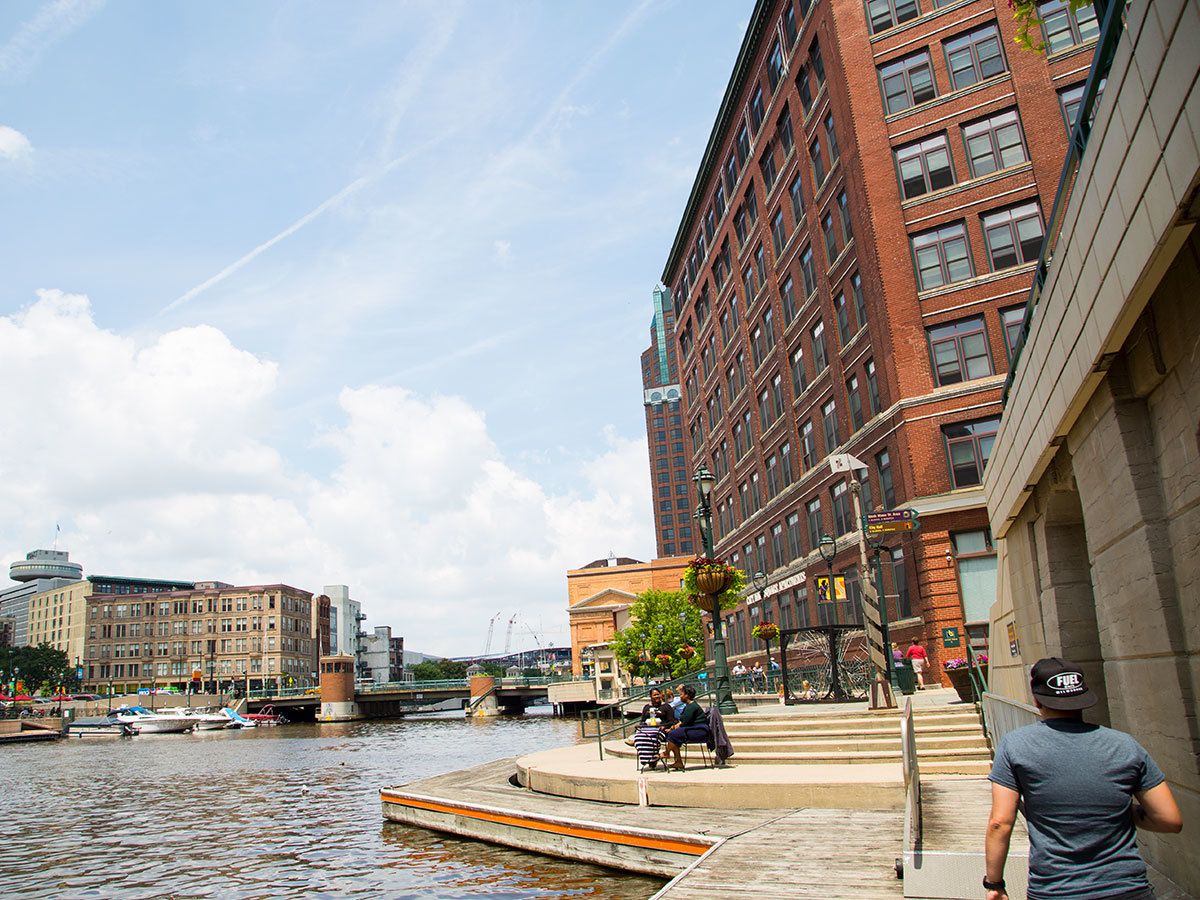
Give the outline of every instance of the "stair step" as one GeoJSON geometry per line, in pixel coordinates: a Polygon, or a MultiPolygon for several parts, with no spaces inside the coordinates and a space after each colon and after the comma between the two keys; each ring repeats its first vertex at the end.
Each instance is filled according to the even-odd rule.
{"type": "MultiPolygon", "coordinates": [[[[890,752],[881,751],[872,753],[827,751],[823,752],[761,752],[746,750],[736,750],[734,761],[746,764],[785,765],[858,764],[901,763],[900,750],[890,752]]],[[[947,750],[931,751],[920,756],[921,771],[941,772],[958,770],[943,768],[964,763],[979,763],[990,767],[990,758],[986,750],[947,750]]],[[[634,749],[622,744],[606,746],[606,754],[619,758],[633,759],[636,755],[634,749]]]]}
{"type": "MultiPolygon", "coordinates": [[[[785,727],[782,723],[772,728],[750,728],[741,723],[734,724],[726,723],[726,731],[731,735],[754,737],[770,737],[795,735],[832,736],[849,735],[891,737],[898,738],[900,734],[899,725],[881,727],[859,728],[808,728],[800,727],[793,723],[790,727],[785,727]]],[[[981,733],[981,725],[976,721],[972,723],[945,724],[916,729],[918,736],[926,734],[981,733]]]]}

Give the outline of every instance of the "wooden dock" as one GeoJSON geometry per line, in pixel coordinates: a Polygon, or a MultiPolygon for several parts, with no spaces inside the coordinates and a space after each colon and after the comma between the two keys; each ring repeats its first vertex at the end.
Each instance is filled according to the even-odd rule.
{"type": "Polygon", "coordinates": [[[611,803],[542,794],[512,784],[508,779],[516,770],[515,760],[507,759],[381,791],[382,810],[388,820],[536,852],[671,879],[661,896],[672,898],[711,898],[748,890],[757,897],[844,898],[901,898],[902,890],[893,867],[900,850],[904,814],[896,810],[780,809],[720,810],[611,803]]]}
{"type": "Polygon", "coordinates": [[[803,809],[792,812],[728,838],[654,896],[666,900],[705,900],[742,895],[760,900],[784,900],[788,898],[812,898],[816,900],[841,900],[851,898],[903,898],[903,885],[896,875],[894,864],[901,851],[903,812],[874,810],[803,809]]]}

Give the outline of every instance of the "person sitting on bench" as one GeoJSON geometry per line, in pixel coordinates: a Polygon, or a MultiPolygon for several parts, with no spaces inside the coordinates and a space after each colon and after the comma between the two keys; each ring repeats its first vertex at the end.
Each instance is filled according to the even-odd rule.
{"type": "Polygon", "coordinates": [[[690,685],[682,685],[679,692],[686,702],[678,717],[679,725],[667,733],[667,745],[662,757],[665,762],[673,757],[673,764],[669,767],[676,771],[682,771],[684,766],[680,752],[681,745],[688,743],[701,743],[710,741],[710,732],[705,713],[695,699],[695,689],[690,685]]]}

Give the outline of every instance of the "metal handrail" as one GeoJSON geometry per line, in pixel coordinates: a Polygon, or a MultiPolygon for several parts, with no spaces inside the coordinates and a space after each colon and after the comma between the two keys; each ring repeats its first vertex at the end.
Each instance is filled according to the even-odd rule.
{"type": "Polygon", "coordinates": [[[922,820],[921,814],[920,777],[911,697],[906,699],[900,722],[903,776],[905,788],[904,848],[906,852],[917,850],[920,844],[922,820]]]}
{"type": "Polygon", "coordinates": [[[583,710],[580,714],[581,737],[585,738],[589,737],[587,723],[589,719],[593,720],[600,758],[603,761],[603,739],[619,731],[623,739],[627,735],[630,724],[625,715],[625,710],[630,704],[649,697],[650,691],[657,690],[673,689],[685,683],[693,683],[697,685],[697,699],[715,694],[710,684],[715,684],[715,676],[710,666],[702,670],[707,676],[701,680],[699,671],[660,684],[648,685],[617,700],[593,710],[583,710]],[[601,728],[601,721],[604,717],[617,723],[608,728],[601,728]]]}
{"type": "Polygon", "coordinates": [[[998,746],[1005,735],[1017,728],[1040,721],[1041,716],[1036,708],[1028,704],[987,691],[983,696],[982,701],[986,713],[985,722],[994,748],[998,746]]]}
{"type": "Polygon", "coordinates": [[[1112,65],[1119,39],[1124,28],[1124,16],[1127,0],[1092,0],[1102,15],[1103,23],[1069,143],[1041,250],[1024,310],[1021,326],[1013,346],[1011,360],[1002,393],[1002,405],[1007,403],[1023,351],[1029,335],[1035,310],[1040,300],[1060,234],[1068,203],[1072,195],[1081,159],[1089,141],[1095,105],[1100,89],[1100,83],[1106,79],[1112,65]]]}

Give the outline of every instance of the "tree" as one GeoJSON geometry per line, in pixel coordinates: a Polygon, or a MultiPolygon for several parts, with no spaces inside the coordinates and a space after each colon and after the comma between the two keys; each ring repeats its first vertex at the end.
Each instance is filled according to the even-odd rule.
{"type": "Polygon", "coordinates": [[[636,675],[645,676],[661,673],[664,668],[655,661],[656,656],[667,653],[671,658],[671,675],[676,678],[704,668],[704,645],[701,619],[699,610],[687,602],[683,594],[677,591],[648,590],[639,595],[630,607],[631,620],[628,626],[616,633],[610,643],[614,653],[623,668],[636,675]],[[690,659],[681,658],[679,651],[683,646],[692,646],[696,652],[690,659]]]}
{"type": "Polygon", "coordinates": [[[21,681],[27,692],[33,693],[37,691],[54,692],[60,688],[73,689],[77,686],[76,671],[65,653],[44,642],[36,647],[0,648],[0,668],[6,688],[10,681],[21,681]]]}
{"type": "Polygon", "coordinates": [[[442,680],[443,677],[440,668],[437,663],[431,660],[424,660],[411,668],[414,679],[418,681],[431,681],[442,680]]]}

